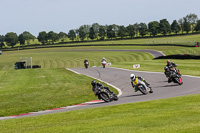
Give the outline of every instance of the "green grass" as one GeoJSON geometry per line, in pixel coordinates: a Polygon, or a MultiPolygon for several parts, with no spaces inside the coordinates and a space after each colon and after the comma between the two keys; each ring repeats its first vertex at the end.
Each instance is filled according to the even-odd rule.
{"type": "Polygon", "coordinates": [[[189,96],[185,96],[181,97],[150,101],[119,105],[104,107],[97,108],[85,109],[74,111],[52,114],[27,118],[13,119],[0,121],[1,129],[1,133],[17,133],[21,132],[32,133],[39,133],[50,132],[54,133],[63,132],[78,133],[76,132],[85,133],[108,133],[133,133],[138,132],[153,133],[164,133],[175,132],[186,133],[184,132],[198,133],[200,129],[200,121],[199,123],[200,115],[200,102],[196,102],[200,100],[200,95],[193,95],[189,96]]]}

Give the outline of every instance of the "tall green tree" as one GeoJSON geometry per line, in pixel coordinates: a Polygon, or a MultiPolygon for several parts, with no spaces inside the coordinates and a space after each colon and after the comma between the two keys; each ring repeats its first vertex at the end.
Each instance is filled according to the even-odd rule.
{"type": "Polygon", "coordinates": [[[180,18],[178,21],[179,25],[181,29],[182,34],[183,34],[184,28],[184,22],[183,18],[180,18]]]}
{"type": "Polygon", "coordinates": [[[199,21],[198,19],[197,24],[195,28],[195,31],[200,31],[200,20],[199,21]]]}
{"type": "Polygon", "coordinates": [[[140,24],[136,23],[132,26],[134,27],[135,34],[136,32],[136,37],[138,37],[139,33],[139,25],[140,24]]]}
{"type": "Polygon", "coordinates": [[[45,42],[46,44],[48,40],[47,38],[47,34],[46,31],[41,31],[43,32],[39,32],[39,34],[37,38],[39,42],[41,42],[44,46],[45,42]]]}
{"type": "Polygon", "coordinates": [[[84,42],[85,37],[86,39],[86,34],[84,30],[84,27],[82,25],[78,30],[78,34],[82,42],[83,40],[84,42]]]}
{"type": "Polygon", "coordinates": [[[2,50],[3,45],[4,47],[5,36],[4,35],[0,35],[0,47],[2,50]]]}
{"type": "Polygon", "coordinates": [[[63,32],[60,32],[58,35],[58,36],[62,43],[66,40],[64,39],[67,38],[67,34],[63,32]]]}
{"type": "Polygon", "coordinates": [[[167,35],[166,34],[171,32],[171,27],[168,21],[166,20],[168,19],[162,19],[161,21],[160,19],[159,27],[160,33],[162,33],[163,35],[167,35]]]}
{"type": "Polygon", "coordinates": [[[90,27],[92,26],[88,25],[83,25],[83,28],[86,35],[87,41],[89,39],[90,27]]]}
{"type": "Polygon", "coordinates": [[[143,37],[147,34],[148,28],[146,24],[144,23],[140,23],[139,26],[139,31],[141,36],[143,37]]]}
{"type": "Polygon", "coordinates": [[[53,31],[51,31],[47,33],[47,39],[52,42],[53,45],[54,43],[54,42],[58,40],[59,39],[58,34],[53,31]]]}
{"type": "Polygon", "coordinates": [[[197,24],[198,18],[199,17],[195,14],[191,14],[193,13],[189,14],[184,18],[188,21],[186,22],[189,22],[191,26],[192,32],[194,31],[197,24]]]}
{"type": "Polygon", "coordinates": [[[75,37],[76,39],[76,34],[74,30],[70,30],[68,34],[68,36],[70,39],[70,40],[74,41],[75,37]]]}
{"type": "Polygon", "coordinates": [[[17,34],[13,32],[10,32],[5,35],[5,40],[8,46],[12,46],[12,47],[18,43],[18,38],[17,34]]]}
{"type": "Polygon", "coordinates": [[[107,28],[106,34],[107,32],[107,37],[110,39],[112,39],[116,37],[115,32],[113,28],[113,25],[109,25],[107,28]]]}
{"type": "Polygon", "coordinates": [[[184,17],[183,20],[184,20],[183,23],[183,27],[184,31],[186,31],[188,35],[189,31],[191,31],[191,26],[188,20],[186,20],[188,19],[184,17]]]}
{"type": "Polygon", "coordinates": [[[28,45],[31,39],[34,40],[36,37],[29,32],[27,31],[25,31],[18,36],[18,40],[19,40],[21,45],[25,45],[25,42],[26,40],[28,45]]]}
{"type": "Polygon", "coordinates": [[[106,35],[105,26],[103,26],[101,25],[99,29],[99,32],[98,36],[99,36],[101,40],[105,40],[104,39],[106,35]]]}
{"type": "Polygon", "coordinates": [[[126,28],[128,34],[132,39],[135,35],[135,31],[133,25],[129,24],[126,28]]]}
{"type": "Polygon", "coordinates": [[[153,21],[148,24],[148,29],[151,35],[156,36],[159,32],[159,22],[155,21],[153,21]]]}
{"type": "Polygon", "coordinates": [[[123,38],[127,36],[127,32],[126,28],[122,25],[123,26],[119,26],[119,30],[118,31],[117,36],[123,38]]]}
{"type": "Polygon", "coordinates": [[[90,27],[89,38],[93,40],[95,37],[95,33],[93,27],[90,27]]]}
{"type": "Polygon", "coordinates": [[[93,23],[92,26],[95,33],[95,39],[99,40],[98,39],[98,37],[100,25],[97,23],[93,23]]]}
{"type": "Polygon", "coordinates": [[[175,20],[174,20],[171,25],[171,31],[177,34],[179,31],[180,33],[180,29],[181,30],[179,25],[177,21],[175,20]]]}

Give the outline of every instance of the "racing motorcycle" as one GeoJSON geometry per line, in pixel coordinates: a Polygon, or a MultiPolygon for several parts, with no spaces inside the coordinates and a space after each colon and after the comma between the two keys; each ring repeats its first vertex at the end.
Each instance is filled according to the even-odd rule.
{"type": "Polygon", "coordinates": [[[106,65],[106,61],[102,61],[102,65],[104,69],[106,65]]]}
{"type": "Polygon", "coordinates": [[[164,68],[165,72],[164,72],[166,76],[169,80],[171,80],[175,83],[179,83],[177,84],[182,85],[183,83],[180,72],[177,68],[170,68],[170,70],[167,66],[164,68]]]}
{"type": "Polygon", "coordinates": [[[84,64],[86,69],[88,68],[89,62],[87,60],[84,64]]]}
{"type": "Polygon", "coordinates": [[[148,85],[146,85],[143,81],[139,80],[138,79],[137,77],[136,79],[133,83],[138,90],[143,94],[145,95],[149,93],[153,93],[153,91],[151,87],[150,88],[150,84],[148,85]]]}
{"type": "Polygon", "coordinates": [[[98,87],[100,86],[97,87],[93,90],[95,94],[96,97],[97,95],[99,99],[105,101],[106,102],[110,102],[114,100],[115,101],[119,100],[118,99],[117,95],[113,92],[108,91],[108,90],[103,87],[98,87]]]}
{"type": "Polygon", "coordinates": [[[171,78],[171,79],[174,83],[178,83],[180,85],[184,84],[183,83],[181,76],[181,75],[175,72],[172,72],[172,73],[169,78],[171,78]]]}

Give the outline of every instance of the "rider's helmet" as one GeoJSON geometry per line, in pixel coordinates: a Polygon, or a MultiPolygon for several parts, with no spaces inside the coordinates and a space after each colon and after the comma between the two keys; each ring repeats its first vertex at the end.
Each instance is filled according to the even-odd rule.
{"type": "Polygon", "coordinates": [[[131,74],[130,77],[130,79],[134,81],[136,76],[133,74],[131,74]]]}
{"type": "Polygon", "coordinates": [[[170,60],[167,60],[167,64],[170,64],[171,63],[170,60]]]}
{"type": "Polygon", "coordinates": [[[92,86],[96,85],[96,81],[94,79],[91,83],[92,86]]]}

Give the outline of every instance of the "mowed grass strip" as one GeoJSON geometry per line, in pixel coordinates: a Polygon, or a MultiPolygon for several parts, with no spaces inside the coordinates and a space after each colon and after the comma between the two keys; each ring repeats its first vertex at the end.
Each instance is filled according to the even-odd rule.
{"type": "Polygon", "coordinates": [[[100,133],[123,133],[127,132],[134,133],[132,132],[159,133],[165,133],[178,132],[183,133],[187,132],[192,133],[198,133],[200,129],[200,125],[199,121],[200,117],[200,102],[196,102],[200,100],[200,95],[191,95],[189,96],[185,96],[174,98],[172,98],[142,102],[103,107],[79,110],[54,114],[25,118],[13,119],[0,121],[1,127],[1,132],[4,133],[10,132],[15,133],[23,132],[30,133],[36,132],[39,133],[49,132],[53,133],[62,132],[66,132],[75,133],[79,132],[84,133],[100,133]]]}

